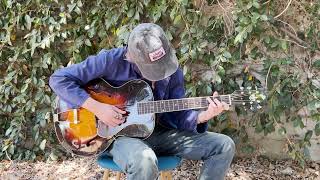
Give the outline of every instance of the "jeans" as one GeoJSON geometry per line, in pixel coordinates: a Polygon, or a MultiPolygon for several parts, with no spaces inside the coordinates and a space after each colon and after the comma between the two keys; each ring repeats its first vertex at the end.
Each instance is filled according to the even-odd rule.
{"type": "Polygon", "coordinates": [[[127,137],[120,137],[116,139],[111,147],[106,151],[112,156],[114,161],[126,174],[128,180],[155,180],[160,175],[157,166],[157,155],[175,155],[186,159],[197,160],[203,160],[204,162],[199,179],[202,180],[223,180],[233,158],[235,151],[235,145],[232,139],[226,135],[210,132],[201,133],[199,134],[187,131],[183,131],[174,129],[168,129],[159,125],[157,125],[151,136],[144,140],[127,137]]]}

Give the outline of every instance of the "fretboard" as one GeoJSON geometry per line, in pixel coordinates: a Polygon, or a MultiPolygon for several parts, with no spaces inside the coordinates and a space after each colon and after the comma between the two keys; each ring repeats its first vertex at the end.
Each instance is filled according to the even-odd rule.
{"type": "MultiPolygon", "coordinates": [[[[208,107],[209,103],[207,99],[207,97],[196,97],[194,98],[173,99],[167,100],[152,101],[144,102],[139,102],[138,105],[138,114],[158,113],[169,112],[186,110],[193,109],[200,109],[208,107]]],[[[221,95],[217,97],[216,97],[219,101],[224,102],[230,105],[232,104],[232,99],[230,95],[221,95]]],[[[210,97],[211,99],[214,97],[210,97]]]]}

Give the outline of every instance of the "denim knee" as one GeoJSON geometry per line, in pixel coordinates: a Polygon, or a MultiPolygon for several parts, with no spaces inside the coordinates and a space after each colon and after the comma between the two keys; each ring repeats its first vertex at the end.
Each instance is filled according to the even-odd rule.
{"type": "Polygon", "coordinates": [[[222,152],[225,153],[230,153],[230,155],[234,155],[235,153],[235,144],[233,140],[228,136],[224,135],[223,142],[223,147],[222,152]]]}
{"type": "MultiPolygon", "coordinates": [[[[145,176],[149,178],[150,179],[156,179],[156,178],[158,175],[158,168],[157,164],[158,164],[156,155],[152,149],[144,149],[143,151],[137,152],[135,154],[129,161],[126,171],[130,174],[130,173],[134,174],[138,173],[140,177],[141,176],[145,176]]],[[[140,179],[145,179],[143,178],[142,178],[140,179]]]]}
{"type": "Polygon", "coordinates": [[[228,136],[227,135],[219,134],[218,139],[216,136],[212,141],[211,146],[209,146],[211,149],[211,155],[217,155],[221,154],[227,155],[231,157],[233,157],[235,153],[235,144],[233,140],[228,136]]]}

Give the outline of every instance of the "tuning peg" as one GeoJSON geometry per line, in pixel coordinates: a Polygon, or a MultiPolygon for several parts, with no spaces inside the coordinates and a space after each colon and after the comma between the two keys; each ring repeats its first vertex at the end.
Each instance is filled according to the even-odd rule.
{"type": "Polygon", "coordinates": [[[260,103],[262,101],[258,100],[257,99],[257,103],[260,103]]]}
{"type": "Polygon", "coordinates": [[[263,107],[259,105],[258,104],[257,109],[261,109],[263,107]]]}
{"type": "Polygon", "coordinates": [[[250,109],[250,110],[254,110],[254,108],[251,104],[250,109]]]}
{"type": "Polygon", "coordinates": [[[253,88],[250,86],[245,89],[250,90],[253,88]]]}
{"type": "Polygon", "coordinates": [[[251,100],[250,102],[251,106],[253,103],[251,100]]]}
{"type": "Polygon", "coordinates": [[[244,90],[244,87],[240,87],[240,90],[244,90]]]}
{"type": "Polygon", "coordinates": [[[243,101],[242,105],[246,105],[245,101],[244,103],[243,101]]]}

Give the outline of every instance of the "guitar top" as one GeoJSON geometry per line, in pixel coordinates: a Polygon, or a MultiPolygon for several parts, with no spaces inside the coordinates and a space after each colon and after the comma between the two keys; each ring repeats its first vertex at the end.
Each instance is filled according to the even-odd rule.
{"type": "Polygon", "coordinates": [[[105,81],[101,79],[97,79],[88,83],[84,88],[90,95],[94,99],[100,102],[114,105],[123,110],[127,111],[127,115],[124,123],[116,127],[109,127],[105,125],[91,112],[84,108],[74,109],[68,108],[66,103],[57,97],[57,104],[56,113],[54,120],[54,126],[59,142],[68,150],[77,155],[88,156],[98,155],[107,149],[112,143],[115,137],[120,136],[126,136],[140,138],[146,138],[152,134],[155,125],[154,114],[149,113],[149,114],[138,115],[138,103],[143,102],[152,101],[153,97],[152,90],[146,82],[142,80],[132,80],[119,87],[113,87],[105,81]]]}

